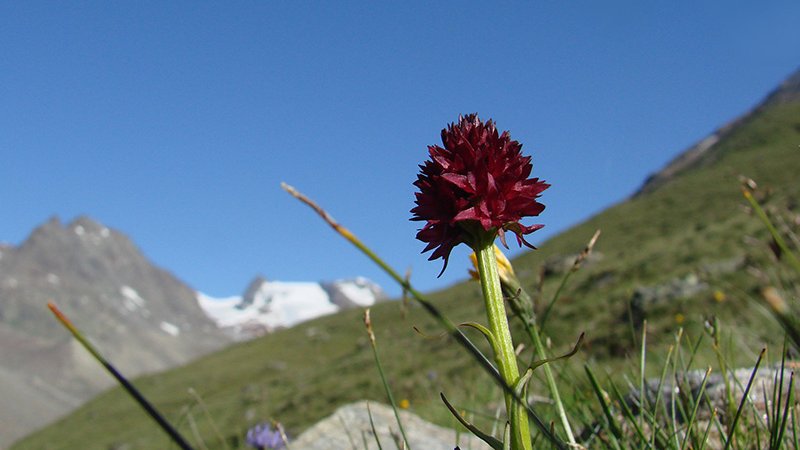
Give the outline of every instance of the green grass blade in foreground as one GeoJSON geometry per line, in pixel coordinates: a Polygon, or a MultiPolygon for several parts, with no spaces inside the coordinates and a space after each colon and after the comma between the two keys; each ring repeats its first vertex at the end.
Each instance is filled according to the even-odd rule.
{"type": "Polygon", "coordinates": [[[727,450],[731,444],[736,431],[736,427],[745,403],[746,402],[756,374],[759,368],[761,362],[766,352],[766,347],[760,352],[757,360],[742,396],[741,400],[735,414],[727,436],[724,449],[727,450]]]}
{"type": "Polygon", "coordinates": [[[99,352],[58,308],[54,303],[49,302],[48,307],[60,322],[75,338],[122,386],[126,391],[145,411],[169,436],[171,440],[183,450],[193,450],[186,440],[158,411],[115,367],[102,356],[99,352]]]}
{"type": "Polygon", "coordinates": [[[703,450],[708,442],[711,429],[713,424],[718,423],[717,418],[718,411],[714,408],[711,413],[711,417],[705,431],[701,441],[700,440],[700,445],[699,450],[703,450]]]}
{"type": "Polygon", "coordinates": [[[780,293],[774,286],[767,286],[761,289],[761,296],[768,305],[771,311],[788,335],[796,348],[800,350],[800,322],[794,312],[789,306],[780,293]]]}
{"type": "Polygon", "coordinates": [[[661,431],[661,428],[657,422],[658,415],[658,411],[663,393],[662,389],[670,363],[674,349],[674,346],[671,345],[668,349],[667,355],[663,366],[661,375],[658,382],[656,393],[656,398],[653,406],[651,428],[653,431],[651,441],[651,446],[655,448],[657,431],[661,431]]]}
{"type": "Polygon", "coordinates": [[[379,356],[375,336],[372,327],[369,308],[366,308],[364,315],[364,323],[368,334],[374,357],[384,389],[390,402],[399,428],[405,443],[405,447],[410,450],[410,444],[403,427],[394,397],[385,376],[379,356]]]}
{"type": "Polygon", "coordinates": [[[795,412],[797,408],[793,406],[791,409],[791,414],[792,434],[792,438],[793,448],[796,449],[800,448],[800,439],[798,439],[797,426],[797,418],[795,412]]]}
{"type": "Polygon", "coordinates": [[[645,319],[642,326],[642,341],[640,357],[639,388],[639,394],[638,398],[640,414],[638,416],[640,430],[644,428],[644,421],[646,416],[645,412],[647,411],[647,401],[646,380],[645,376],[646,360],[647,338],[647,320],[645,319]]]}
{"type": "Polygon", "coordinates": [[[707,384],[708,378],[712,370],[710,366],[705,373],[699,390],[694,403],[691,414],[687,423],[685,435],[679,450],[684,450],[688,443],[689,439],[692,435],[693,429],[695,423],[701,400],[705,394],[705,389],[707,384]]]}
{"type": "MultiPolygon", "coordinates": [[[[281,187],[294,197],[311,208],[330,226],[340,235],[357,248],[376,264],[394,280],[430,314],[458,343],[464,347],[481,366],[501,387],[506,393],[510,392],[514,395],[512,387],[507,384],[497,370],[480,350],[446,317],[424,296],[411,285],[410,281],[402,276],[348,230],[335,221],[328,213],[313,201],[286,183],[281,183],[281,187]]],[[[550,429],[528,404],[522,399],[515,395],[515,400],[523,404],[530,418],[543,435],[558,449],[566,449],[567,447],[550,429]]]]}
{"type": "Polygon", "coordinates": [[[769,231],[772,237],[796,272],[797,271],[800,275],[800,261],[796,255],[791,250],[780,233],[769,218],[764,210],[752,195],[752,188],[746,184],[742,187],[743,195],[751,206],[753,210],[769,231]]]}
{"type": "Polygon", "coordinates": [[[196,404],[200,407],[204,414],[214,433],[221,445],[221,448],[225,450],[231,450],[224,438],[201,396],[197,392],[194,388],[189,388],[188,391],[189,395],[194,398],[196,404]]]}
{"type": "Polygon", "coordinates": [[[780,372],[775,374],[773,378],[772,395],[772,409],[773,425],[770,431],[770,449],[778,449],[782,447],[782,443],[788,418],[788,412],[791,406],[793,395],[793,391],[794,372],[790,373],[788,389],[787,391],[785,405],[783,403],[787,348],[788,341],[785,337],[781,359],[780,372]]]}
{"type": "Polygon", "coordinates": [[[606,400],[606,395],[600,386],[594,374],[588,365],[584,365],[584,369],[591,383],[592,389],[596,396],[607,421],[609,427],[611,431],[611,435],[614,441],[615,442],[623,437],[621,427],[611,411],[609,403],[606,400]]]}
{"type": "Polygon", "coordinates": [[[186,419],[193,436],[195,437],[199,450],[209,450],[200,436],[200,432],[195,421],[191,411],[187,411],[186,415],[186,419]]]}
{"type": "Polygon", "coordinates": [[[783,439],[787,425],[789,409],[793,411],[794,381],[794,372],[791,372],[790,375],[789,384],[787,388],[788,395],[786,403],[784,407],[785,408],[782,420],[782,424],[779,430],[779,436],[777,440],[779,446],[783,439]]]}
{"type": "Polygon", "coordinates": [[[443,393],[440,393],[440,397],[453,416],[453,417],[457,419],[460,424],[469,430],[476,436],[485,442],[495,450],[501,450],[503,445],[504,444],[492,436],[483,432],[461,416],[458,412],[447,399],[443,393]]]}
{"type": "Polygon", "coordinates": [[[572,266],[562,279],[553,297],[545,309],[540,320],[539,328],[544,332],[548,317],[552,309],[559,298],[562,291],[571,275],[578,271],[583,263],[590,255],[601,233],[601,229],[597,229],[587,245],[576,258],[572,266]]]}
{"type": "Polygon", "coordinates": [[[622,417],[626,419],[627,423],[633,428],[640,442],[646,443],[648,440],[644,432],[640,426],[635,414],[633,412],[628,405],[624,396],[610,377],[608,379],[613,394],[622,411],[622,417]]]}
{"type": "MultiPolygon", "coordinates": [[[[374,424],[373,416],[372,416],[370,407],[368,402],[366,403],[367,409],[370,426],[379,450],[383,450],[378,433],[374,424]]],[[[366,438],[362,435],[364,442],[365,448],[368,448],[366,438]]]]}

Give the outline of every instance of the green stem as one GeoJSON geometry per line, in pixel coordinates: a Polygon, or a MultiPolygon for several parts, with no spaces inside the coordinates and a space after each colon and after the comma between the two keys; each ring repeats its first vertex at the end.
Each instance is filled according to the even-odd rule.
{"type": "MultiPolygon", "coordinates": [[[[376,365],[378,369],[382,384],[392,407],[398,426],[405,444],[404,448],[411,450],[410,449],[410,442],[407,437],[402,423],[394,397],[383,370],[377,349],[377,345],[374,333],[372,329],[369,311],[369,307],[365,312],[364,317],[364,321],[370,341],[376,365]]],[[[376,435],[376,441],[378,438],[376,433],[376,435]]],[[[371,415],[370,416],[370,420],[372,420],[371,415]]]]}
{"type": "MultiPolygon", "coordinates": [[[[541,338],[542,331],[537,323],[533,309],[533,301],[521,285],[513,272],[501,278],[501,284],[505,296],[510,299],[509,304],[514,312],[524,324],[527,332],[535,348],[537,357],[542,361],[546,361],[548,357],[541,338]]],[[[577,444],[569,422],[549,363],[544,363],[543,368],[548,386],[553,397],[557,412],[568,438],[569,444],[577,444]]],[[[550,306],[554,304],[565,281],[562,281],[562,286],[560,286],[550,306]]]]}
{"type": "MultiPolygon", "coordinates": [[[[500,373],[507,385],[516,386],[519,376],[519,371],[507,317],[499,275],[497,262],[492,241],[487,239],[485,243],[474,249],[477,259],[477,265],[490,329],[494,338],[492,342],[494,358],[500,373]]],[[[508,413],[511,430],[511,448],[515,450],[527,450],[532,449],[528,419],[524,405],[516,401],[512,394],[505,393],[506,409],[508,413]]]]}
{"type": "MultiPolygon", "coordinates": [[[[568,441],[571,445],[576,443],[574,435],[565,410],[549,363],[544,363],[543,368],[547,383],[550,389],[557,412],[566,433],[568,441]]],[[[529,334],[534,344],[536,352],[539,358],[543,360],[548,358],[542,341],[540,337],[538,328],[534,320],[532,322],[532,327],[528,328],[529,334]]]]}

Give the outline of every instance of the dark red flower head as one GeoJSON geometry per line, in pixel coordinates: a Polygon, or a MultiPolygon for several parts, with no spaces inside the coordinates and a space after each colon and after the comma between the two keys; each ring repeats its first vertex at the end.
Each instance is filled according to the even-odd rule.
{"type": "Polygon", "coordinates": [[[540,215],[545,206],[536,200],[549,185],[537,178],[528,178],[532,171],[531,157],[521,155],[521,143],[511,140],[507,130],[500,135],[491,119],[484,123],[474,114],[469,114],[441,131],[444,148],[435,145],[428,147],[431,159],[420,165],[420,172],[414,184],[420,190],[415,195],[416,206],[411,210],[413,221],[427,221],[416,237],[427,244],[423,252],[434,250],[429,259],[443,258],[444,262],[443,272],[446,267],[452,248],[462,242],[474,247],[488,236],[493,241],[498,234],[505,245],[504,231],[512,231],[519,242],[533,248],[523,237],[544,225],[523,226],[519,221],[524,217],[540,215]]]}

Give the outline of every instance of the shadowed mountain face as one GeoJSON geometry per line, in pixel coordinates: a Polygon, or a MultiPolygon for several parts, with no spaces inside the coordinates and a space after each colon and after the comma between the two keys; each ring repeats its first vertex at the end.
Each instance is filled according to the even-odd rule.
{"type": "Polygon", "coordinates": [[[0,246],[0,396],[5,404],[15,404],[14,408],[0,408],[0,446],[64,414],[101,390],[112,385],[113,381],[54,319],[46,306],[48,301],[54,301],[124,374],[133,375],[161,370],[184,363],[198,356],[220,348],[230,342],[206,316],[197,303],[194,291],[169,273],[152,265],[127,237],[86,217],[82,217],[64,226],[56,217],[40,226],[18,247],[0,246]]]}

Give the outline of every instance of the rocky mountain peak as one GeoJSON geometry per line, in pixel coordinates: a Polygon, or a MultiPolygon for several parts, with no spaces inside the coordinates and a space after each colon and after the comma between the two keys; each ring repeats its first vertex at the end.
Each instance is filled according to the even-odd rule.
{"type": "Polygon", "coordinates": [[[58,325],[46,307],[48,301],[54,301],[119,369],[129,376],[166,369],[227,345],[230,341],[205,314],[197,303],[194,291],[171,274],[156,266],[124,235],[86,216],[81,216],[66,224],[54,216],[34,229],[26,240],[18,246],[6,245],[0,254],[0,369],[5,378],[0,387],[0,398],[12,398],[13,392],[33,392],[30,399],[17,407],[12,415],[30,417],[31,423],[20,423],[0,413],[0,436],[13,435],[57,417],[113,383],[100,366],[87,359],[85,351],[75,345],[70,335],[58,325]],[[2,423],[16,423],[11,430],[4,429],[2,423]],[[37,405],[49,405],[39,410],[24,410],[37,405]]]}
{"type": "Polygon", "coordinates": [[[256,294],[260,291],[262,287],[267,280],[263,275],[259,274],[249,283],[242,296],[242,299],[238,307],[243,308],[249,305],[253,304],[256,294]]]}

